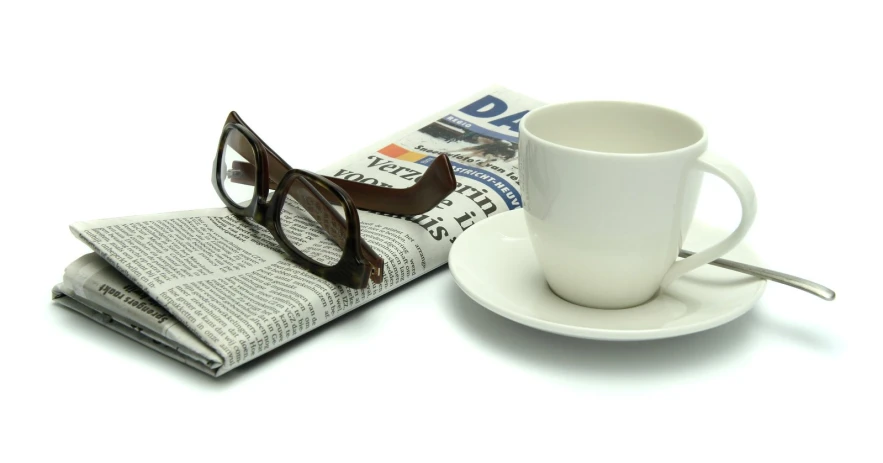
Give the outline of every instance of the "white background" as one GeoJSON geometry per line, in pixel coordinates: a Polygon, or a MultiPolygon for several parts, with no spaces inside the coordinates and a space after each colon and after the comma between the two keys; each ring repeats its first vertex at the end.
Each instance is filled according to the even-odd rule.
{"type": "MultiPolygon", "coordinates": [[[[144,2],[3,2],[0,20],[0,114],[3,191],[3,302],[0,461],[88,457],[94,461],[195,459],[206,450],[223,461],[295,460],[600,461],[674,459],[700,461],[880,461],[880,364],[881,156],[880,23],[869,2],[578,2],[291,2],[286,6],[246,2],[144,2]],[[146,349],[48,301],[66,265],[88,249],[69,234],[67,225],[78,220],[221,206],[210,184],[210,165],[227,111],[236,109],[290,164],[313,171],[494,83],[548,102],[578,99],[630,99],[669,106],[693,115],[708,128],[712,149],[741,167],[755,184],[760,210],[749,240],[768,266],[816,280],[839,292],[833,304],[772,283],[754,311],[722,328],[672,340],[621,344],[570,339],[531,330],[488,312],[460,293],[445,267],[327,327],[216,380],[146,349]]],[[[705,220],[727,224],[739,213],[732,195],[710,180],[698,214],[705,220]]]]}

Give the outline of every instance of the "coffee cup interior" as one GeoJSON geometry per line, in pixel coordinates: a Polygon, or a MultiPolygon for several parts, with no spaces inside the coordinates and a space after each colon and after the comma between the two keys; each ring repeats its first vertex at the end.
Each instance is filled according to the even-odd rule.
{"type": "Polygon", "coordinates": [[[673,110],[647,104],[598,101],[585,101],[543,107],[533,111],[524,120],[521,129],[546,142],[573,149],[612,154],[647,154],[673,151],[690,147],[703,141],[704,131],[701,125],[689,117],[673,110]]]}

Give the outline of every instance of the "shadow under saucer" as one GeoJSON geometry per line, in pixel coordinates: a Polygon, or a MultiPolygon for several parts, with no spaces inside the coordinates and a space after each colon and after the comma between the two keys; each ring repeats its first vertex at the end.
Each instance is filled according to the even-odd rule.
{"type": "Polygon", "coordinates": [[[745,347],[756,332],[754,327],[757,316],[752,311],[727,324],[708,330],[686,336],[643,341],[617,342],[574,338],[546,332],[522,325],[489,311],[471,299],[451,280],[447,304],[453,319],[463,331],[473,336],[477,342],[498,353],[529,366],[570,375],[594,375],[600,372],[614,375],[641,376],[678,375],[688,370],[699,369],[737,357],[747,355],[745,347]]]}

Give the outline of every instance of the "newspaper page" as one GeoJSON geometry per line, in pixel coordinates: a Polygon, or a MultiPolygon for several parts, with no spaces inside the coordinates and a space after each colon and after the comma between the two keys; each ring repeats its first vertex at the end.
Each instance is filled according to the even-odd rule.
{"type": "MultiPolygon", "coordinates": [[[[326,176],[400,189],[413,185],[436,157],[446,153],[452,162],[457,182],[456,190],[429,212],[412,216],[396,216],[359,210],[362,237],[385,260],[383,281],[358,290],[331,283],[307,271],[288,259],[268,230],[223,208],[79,222],[72,225],[70,230],[111,266],[94,274],[81,268],[98,265],[95,257],[71,265],[65,282],[56,287],[54,296],[65,305],[95,311],[101,306],[113,313],[137,335],[163,344],[162,352],[217,377],[446,263],[451,245],[461,233],[482,219],[522,206],[518,180],[517,143],[519,121],[529,111],[542,103],[500,87],[491,88],[319,172],[326,176]],[[128,309],[145,302],[155,313],[128,309]],[[156,326],[156,320],[166,316],[166,326],[156,326]]],[[[299,249],[332,249],[334,245],[315,223],[303,223],[296,238],[299,249]]],[[[106,317],[86,313],[98,322],[106,317]]]]}
{"type": "Polygon", "coordinates": [[[215,352],[135,284],[128,280],[106,261],[94,253],[89,253],[76,260],[66,268],[62,282],[53,289],[53,296],[58,302],[131,339],[204,372],[211,374],[223,364],[223,360],[215,352]]]}

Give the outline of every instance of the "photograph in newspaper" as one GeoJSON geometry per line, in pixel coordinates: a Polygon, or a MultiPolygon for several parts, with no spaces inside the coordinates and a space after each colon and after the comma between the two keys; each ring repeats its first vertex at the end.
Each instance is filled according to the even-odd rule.
{"type": "MultiPolygon", "coordinates": [[[[362,236],[384,260],[384,279],[360,290],[330,283],[289,260],[268,230],[249,220],[239,218],[222,208],[80,222],[71,225],[71,231],[114,269],[115,274],[98,272],[88,279],[89,292],[73,290],[84,282],[69,278],[55,289],[54,296],[65,306],[87,307],[126,322],[139,315],[115,306],[117,292],[137,288],[158,309],[166,310],[173,322],[191,336],[185,343],[177,329],[173,340],[165,330],[136,323],[138,335],[163,339],[164,352],[217,377],[446,263],[451,245],[464,230],[489,216],[523,206],[518,185],[517,149],[518,121],[540,102],[499,87],[483,92],[318,173],[325,176],[402,189],[414,184],[437,156],[449,155],[457,181],[456,190],[429,212],[412,216],[399,216],[359,210],[362,236]]],[[[298,222],[298,245],[333,260],[336,246],[314,221],[298,222]]],[[[76,261],[66,273],[82,274],[76,261]]]]}

